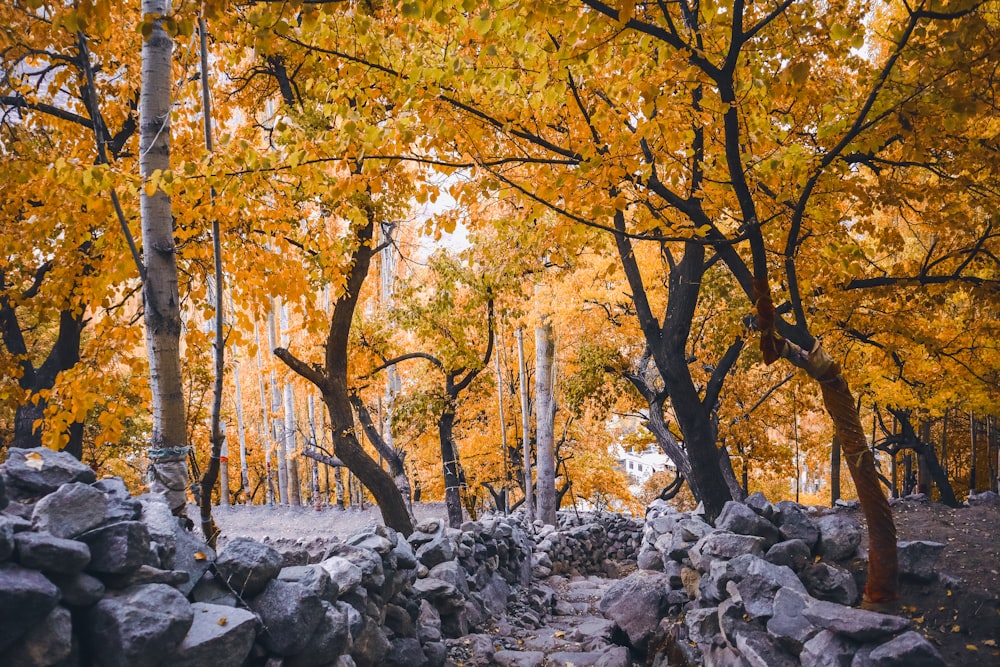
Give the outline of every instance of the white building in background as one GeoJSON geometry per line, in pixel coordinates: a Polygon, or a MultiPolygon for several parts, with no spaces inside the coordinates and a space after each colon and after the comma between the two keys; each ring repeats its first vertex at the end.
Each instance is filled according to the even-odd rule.
{"type": "Polygon", "coordinates": [[[650,445],[644,451],[630,451],[618,446],[618,451],[616,457],[623,469],[633,480],[639,486],[646,482],[654,473],[674,469],[674,463],[655,445],[650,445]]]}

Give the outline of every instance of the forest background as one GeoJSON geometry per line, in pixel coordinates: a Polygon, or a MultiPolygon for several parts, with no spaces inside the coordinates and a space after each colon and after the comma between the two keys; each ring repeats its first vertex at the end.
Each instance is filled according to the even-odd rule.
{"type": "Polygon", "coordinates": [[[997,489],[1000,459],[1000,231],[996,221],[1000,131],[997,109],[1000,4],[967,0],[908,2],[758,2],[570,3],[431,0],[416,2],[144,2],[9,0],[0,7],[0,168],[4,184],[0,215],[0,435],[4,445],[64,448],[99,470],[141,487],[150,448],[172,422],[195,486],[214,461],[225,463],[216,503],[358,503],[363,479],[393,521],[404,521],[409,498],[448,499],[450,518],[525,499],[525,477],[536,480],[539,513],[575,503],[638,510],[674,478],[658,476],[637,499],[610,446],[662,448],[688,482],[684,494],[715,515],[726,499],[754,491],[816,503],[855,493],[839,463],[893,495],[920,490],[951,503],[973,490],[997,489]],[[145,341],[152,338],[148,264],[153,255],[175,262],[180,411],[170,409],[150,383],[145,341]],[[170,114],[142,121],[143,49],[160,40],[174,44],[164,84],[170,114]],[[169,234],[154,244],[144,233],[146,200],[167,202],[169,234]],[[168,140],[166,167],[138,168],[168,140]]]}

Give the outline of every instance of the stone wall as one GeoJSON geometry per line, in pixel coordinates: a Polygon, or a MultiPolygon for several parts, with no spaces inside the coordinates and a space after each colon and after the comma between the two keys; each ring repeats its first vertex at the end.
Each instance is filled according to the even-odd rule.
{"type": "Polygon", "coordinates": [[[475,632],[504,614],[513,624],[534,628],[542,624],[554,605],[554,591],[536,578],[552,572],[583,573],[608,572],[618,559],[635,554],[642,536],[642,523],[613,516],[561,516],[559,529],[528,526],[522,516],[489,517],[454,531],[437,519],[420,523],[409,539],[379,525],[340,542],[270,545],[243,538],[230,539],[217,555],[195,535],[183,529],[160,496],[131,497],[120,479],[96,480],[92,470],[63,452],[10,449],[0,472],[0,664],[52,666],[98,665],[114,667],[282,665],[286,667],[376,667],[440,667],[446,660],[446,640],[475,632]]]}

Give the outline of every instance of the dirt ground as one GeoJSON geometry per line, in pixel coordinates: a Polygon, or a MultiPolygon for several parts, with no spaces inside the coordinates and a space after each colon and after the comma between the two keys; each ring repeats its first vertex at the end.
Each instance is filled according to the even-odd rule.
{"type": "MultiPolygon", "coordinates": [[[[1000,665],[1000,506],[977,506],[952,509],[938,503],[903,500],[893,506],[899,540],[929,540],[947,544],[939,563],[940,580],[929,583],[901,582],[901,598],[898,605],[878,610],[908,616],[928,639],[936,644],[949,665],[1000,665]]],[[[214,517],[222,531],[220,546],[224,547],[225,540],[240,536],[280,541],[343,538],[371,524],[382,523],[378,510],[369,506],[365,510],[295,507],[239,506],[215,509],[214,517]]],[[[447,517],[443,503],[420,503],[414,507],[418,520],[447,517]]],[[[865,560],[850,563],[861,586],[865,576],[865,560]]],[[[190,515],[197,518],[197,510],[192,508],[190,515]]]]}
{"type": "MultiPolygon", "coordinates": [[[[939,580],[931,583],[901,582],[898,607],[878,610],[910,617],[921,632],[937,646],[948,665],[1000,665],[1000,507],[983,505],[953,509],[939,503],[901,500],[892,507],[899,541],[926,540],[947,544],[938,563],[939,580]]],[[[855,561],[854,566],[861,582],[864,576],[864,561],[855,561]]]]}

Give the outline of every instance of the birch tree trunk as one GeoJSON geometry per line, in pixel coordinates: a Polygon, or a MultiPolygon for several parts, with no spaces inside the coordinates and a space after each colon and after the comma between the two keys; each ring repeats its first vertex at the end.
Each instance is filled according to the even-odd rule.
{"type": "Polygon", "coordinates": [[[265,386],[262,356],[261,338],[258,325],[255,320],[254,327],[255,340],[257,348],[256,360],[261,411],[261,419],[259,433],[261,443],[264,448],[266,487],[266,501],[268,505],[273,505],[275,501],[274,485],[273,481],[271,455],[271,441],[269,435],[270,430],[267,403],[267,395],[265,386]]]}
{"type": "MultiPolygon", "coordinates": [[[[282,393],[278,385],[276,373],[273,368],[270,375],[271,395],[271,409],[273,428],[273,435],[276,446],[277,470],[279,502],[288,505],[287,469],[286,448],[284,428],[284,423],[281,416],[282,406],[282,393]]],[[[268,333],[269,347],[273,350],[277,348],[277,315],[279,308],[278,299],[272,298],[270,311],[268,315],[268,333]]]]}
{"type": "Polygon", "coordinates": [[[522,434],[524,470],[525,513],[530,523],[534,518],[532,474],[530,441],[529,404],[529,393],[527,384],[526,369],[522,329],[517,329],[516,334],[518,348],[522,427],[522,434]]]}
{"type": "Polygon", "coordinates": [[[245,500],[245,504],[250,504],[250,491],[245,428],[242,400],[241,386],[239,376],[239,363],[234,361],[233,370],[238,434],[241,477],[241,485],[243,489],[245,500]]]}
{"type": "MultiPolygon", "coordinates": [[[[298,469],[297,452],[297,427],[295,411],[295,405],[294,388],[291,382],[286,382],[283,388],[284,398],[284,446],[285,466],[287,478],[286,485],[288,496],[287,504],[298,506],[301,505],[301,487],[298,469]]],[[[283,347],[287,347],[290,341],[288,316],[286,304],[282,304],[280,310],[283,347]]]]}
{"type": "Polygon", "coordinates": [[[554,346],[552,326],[546,322],[535,330],[536,368],[536,392],[535,396],[536,414],[536,447],[538,518],[548,525],[556,525],[556,503],[555,480],[553,368],[554,346]]]}
{"type": "MultiPolygon", "coordinates": [[[[153,405],[153,420],[150,453],[149,480],[151,491],[165,495],[172,511],[179,516],[184,512],[187,482],[187,437],[179,351],[181,325],[174,230],[170,197],[159,187],[150,195],[144,186],[140,191],[140,203],[144,272],[143,281],[144,315],[153,405]]],[[[170,113],[172,40],[162,27],[162,19],[155,18],[150,36],[143,41],[139,113],[140,135],[140,176],[146,184],[155,173],[170,170],[170,113]]],[[[161,17],[171,12],[170,0],[142,0],[142,15],[161,17]]]]}

